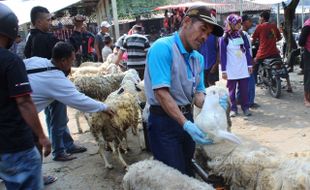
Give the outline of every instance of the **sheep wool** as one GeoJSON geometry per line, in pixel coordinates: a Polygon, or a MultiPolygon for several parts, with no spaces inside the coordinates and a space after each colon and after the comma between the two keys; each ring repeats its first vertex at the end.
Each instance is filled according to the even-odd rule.
{"type": "Polygon", "coordinates": [[[215,190],[212,186],[206,183],[200,181],[196,179],[183,174],[177,170],[173,168],[168,166],[161,162],[156,160],[144,160],[129,166],[129,170],[125,175],[123,179],[123,186],[124,190],[215,190]]]}
{"type": "Polygon", "coordinates": [[[200,129],[208,134],[208,138],[212,139],[215,143],[217,143],[223,140],[229,140],[236,143],[240,144],[241,143],[239,138],[231,133],[227,131],[229,124],[227,117],[227,112],[222,107],[219,103],[220,97],[223,97],[225,94],[228,99],[228,97],[227,90],[223,88],[215,86],[212,86],[206,89],[206,91],[205,100],[202,109],[195,119],[195,123],[200,129]]]}
{"type": "Polygon", "coordinates": [[[81,76],[77,78],[74,82],[75,85],[79,91],[83,93],[92,98],[98,99],[99,100],[104,101],[109,94],[114,91],[118,89],[125,75],[125,73],[120,73],[122,74],[115,74],[99,76],[100,75],[92,76],[81,76]]]}
{"type": "Polygon", "coordinates": [[[102,62],[85,62],[81,63],[81,65],[79,67],[79,68],[84,67],[91,66],[98,67],[102,65],[102,62]]]}
{"type": "MultiPolygon", "coordinates": [[[[145,93],[140,89],[138,90],[135,85],[135,82],[131,80],[122,80],[122,86],[117,90],[110,94],[105,101],[105,102],[111,109],[115,111],[115,115],[111,118],[106,114],[102,112],[99,113],[85,114],[87,120],[90,127],[91,132],[95,138],[99,145],[99,150],[100,154],[104,160],[106,168],[112,168],[112,165],[108,162],[106,157],[105,157],[103,145],[104,141],[108,142],[113,152],[117,151],[119,159],[126,169],[127,168],[127,164],[124,160],[121,153],[122,145],[122,141],[127,139],[126,134],[127,129],[131,128],[134,134],[137,134],[137,130],[140,112],[140,108],[139,104],[141,100],[139,100],[139,93],[145,93]]],[[[125,74],[131,75],[130,71],[125,74]]]]}

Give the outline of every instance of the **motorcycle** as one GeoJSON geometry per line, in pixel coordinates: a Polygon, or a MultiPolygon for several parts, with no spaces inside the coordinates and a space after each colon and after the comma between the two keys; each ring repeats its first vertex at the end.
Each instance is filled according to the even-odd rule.
{"type": "Polygon", "coordinates": [[[271,58],[269,59],[265,59],[261,65],[260,64],[258,70],[257,85],[261,84],[265,85],[268,89],[272,97],[279,98],[281,95],[281,88],[282,90],[281,82],[281,78],[286,78],[288,77],[288,73],[287,69],[283,63],[282,59],[280,58],[271,58]]]}

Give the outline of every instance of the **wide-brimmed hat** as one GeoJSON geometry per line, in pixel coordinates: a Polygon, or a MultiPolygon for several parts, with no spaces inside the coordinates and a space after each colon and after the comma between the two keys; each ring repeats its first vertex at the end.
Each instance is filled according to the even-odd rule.
{"type": "Polygon", "coordinates": [[[212,9],[209,8],[205,6],[200,5],[197,5],[190,7],[186,13],[186,16],[193,17],[195,17],[199,19],[204,22],[208,23],[214,26],[212,33],[213,34],[216,36],[222,36],[224,32],[223,28],[219,25],[217,24],[216,19],[212,13],[212,9]]]}

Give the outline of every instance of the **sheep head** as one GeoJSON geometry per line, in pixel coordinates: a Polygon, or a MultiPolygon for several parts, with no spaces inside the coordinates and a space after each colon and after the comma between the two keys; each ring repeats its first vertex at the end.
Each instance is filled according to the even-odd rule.
{"type": "Polygon", "coordinates": [[[212,139],[215,143],[219,142],[223,140],[229,140],[238,144],[240,144],[240,142],[239,138],[227,131],[229,125],[226,112],[219,103],[219,99],[225,95],[227,95],[227,99],[228,98],[228,94],[226,89],[221,87],[216,86],[212,86],[206,89],[206,94],[204,103],[201,111],[197,116],[195,122],[200,129],[208,134],[208,138],[212,139]]]}

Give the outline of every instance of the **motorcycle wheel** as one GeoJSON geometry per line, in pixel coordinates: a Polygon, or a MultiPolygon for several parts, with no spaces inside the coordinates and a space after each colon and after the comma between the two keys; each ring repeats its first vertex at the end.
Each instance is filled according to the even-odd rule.
{"type": "Polygon", "coordinates": [[[269,91],[272,97],[277,98],[279,98],[281,94],[281,81],[280,77],[275,76],[274,75],[271,79],[269,87],[269,91]]]}

